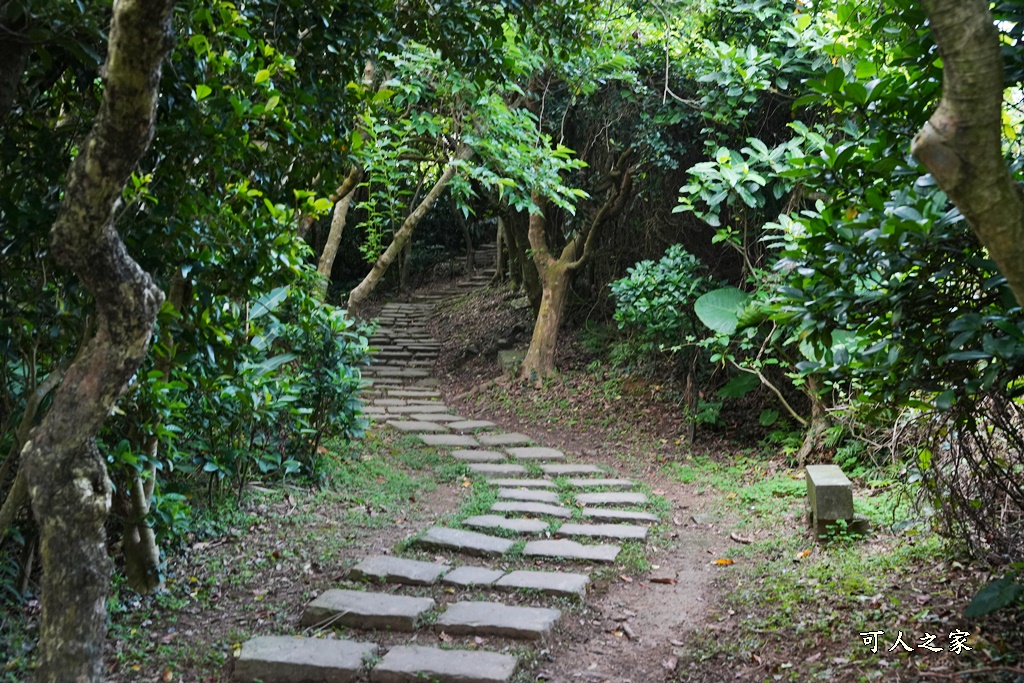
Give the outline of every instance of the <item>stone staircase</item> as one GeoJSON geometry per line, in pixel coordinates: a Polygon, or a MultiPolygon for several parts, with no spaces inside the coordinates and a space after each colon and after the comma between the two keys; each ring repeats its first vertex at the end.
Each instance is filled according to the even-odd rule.
{"type": "MultiPolygon", "coordinates": [[[[406,555],[434,556],[435,562],[388,555],[363,558],[347,575],[350,582],[364,582],[366,590],[329,589],[307,604],[297,629],[329,637],[261,636],[243,643],[232,678],[238,682],[295,683],[301,681],[394,683],[426,680],[444,683],[508,683],[516,673],[524,647],[549,641],[558,627],[566,601],[585,601],[594,565],[614,563],[623,549],[618,542],[643,541],[659,517],[648,510],[648,496],[635,490],[636,483],[588,463],[570,463],[564,452],[535,443],[527,435],[503,432],[491,421],[455,414],[444,403],[430,370],[440,350],[426,328],[437,302],[466,291],[460,284],[408,303],[387,304],[379,315],[380,327],[370,343],[379,349],[377,363],[363,372],[368,384],[366,412],[378,427],[403,431],[465,466],[474,486],[493,487],[496,501],[487,513],[467,517],[449,526],[432,526],[404,546],[406,555]],[[417,634],[430,630],[439,635],[444,647],[416,645],[417,634]],[[358,640],[333,636],[335,626],[356,630],[358,640]],[[410,634],[404,642],[386,647],[379,642],[395,642],[395,634],[410,634]]],[[[494,271],[479,270],[467,280],[477,287],[487,283],[494,271]]]]}

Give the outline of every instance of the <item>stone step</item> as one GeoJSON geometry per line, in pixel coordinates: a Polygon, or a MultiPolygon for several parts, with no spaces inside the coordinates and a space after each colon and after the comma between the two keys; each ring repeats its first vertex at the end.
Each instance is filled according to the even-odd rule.
{"type": "Polygon", "coordinates": [[[441,582],[445,584],[467,587],[490,586],[504,575],[504,571],[466,565],[459,567],[445,575],[441,582]]]}
{"type": "Polygon", "coordinates": [[[327,639],[286,636],[259,636],[243,643],[240,655],[235,662],[232,680],[238,683],[335,683],[348,683],[358,680],[369,661],[377,656],[378,648],[376,644],[337,639],[327,639]]]}
{"type": "Polygon", "coordinates": [[[595,478],[591,479],[583,478],[574,478],[567,481],[568,485],[578,488],[594,488],[598,487],[609,488],[631,488],[635,486],[636,482],[630,479],[618,478],[595,478]]]}
{"type": "Polygon", "coordinates": [[[497,462],[502,462],[506,460],[505,455],[499,452],[493,451],[473,449],[467,450],[455,450],[451,452],[451,456],[457,460],[464,462],[476,463],[497,462]]]}
{"type": "Polygon", "coordinates": [[[403,432],[420,434],[423,433],[448,433],[448,428],[435,422],[431,422],[410,420],[388,420],[386,424],[403,432]]]}
{"type": "Polygon", "coordinates": [[[507,589],[523,589],[536,590],[548,595],[563,597],[583,597],[590,583],[590,578],[585,574],[558,572],[549,572],[521,570],[512,572],[502,577],[494,584],[494,588],[507,589]]]}
{"type": "Polygon", "coordinates": [[[516,464],[483,463],[485,464],[470,464],[468,467],[471,472],[475,474],[494,475],[525,475],[529,472],[523,465],[516,464]]]}
{"type": "Polygon", "coordinates": [[[364,559],[350,570],[349,577],[355,580],[376,580],[391,583],[400,583],[410,585],[433,585],[447,572],[451,569],[449,565],[419,561],[391,556],[372,556],[364,559]]]}
{"type": "Polygon", "coordinates": [[[593,508],[589,508],[582,511],[582,516],[586,518],[598,520],[615,522],[624,521],[632,521],[659,522],[658,516],[651,513],[628,510],[593,508]]]}
{"type": "Polygon", "coordinates": [[[462,524],[469,527],[484,529],[499,529],[515,533],[538,533],[547,530],[549,524],[541,520],[517,518],[507,518],[496,515],[478,515],[463,520],[462,524]]]}
{"type": "Polygon", "coordinates": [[[480,445],[478,441],[471,436],[466,435],[448,434],[424,434],[419,436],[420,440],[424,443],[429,446],[449,447],[453,448],[462,447],[471,447],[480,445]]]}
{"type": "Polygon", "coordinates": [[[480,434],[478,438],[482,444],[492,446],[512,446],[523,445],[532,443],[532,439],[526,435],[518,433],[511,433],[499,432],[501,433],[484,434],[480,434]]]}
{"type": "Polygon", "coordinates": [[[583,524],[565,523],[556,532],[556,536],[581,536],[597,538],[607,538],[617,540],[637,539],[641,540],[646,539],[649,527],[624,524],[583,524]]]}
{"type": "Polygon", "coordinates": [[[439,412],[437,413],[412,413],[407,416],[411,419],[421,421],[425,421],[443,423],[459,422],[465,420],[462,416],[439,412]]]}
{"type": "Polygon", "coordinates": [[[462,432],[475,432],[483,430],[495,428],[497,425],[492,422],[484,420],[465,420],[463,421],[453,422],[448,425],[451,429],[462,432]]]}
{"type": "Polygon", "coordinates": [[[487,483],[493,486],[504,487],[543,488],[555,488],[554,482],[546,479],[488,479],[487,483]]]}
{"type": "Polygon", "coordinates": [[[543,640],[549,636],[554,626],[561,617],[561,610],[545,608],[510,606],[493,602],[457,602],[449,605],[445,612],[439,616],[434,626],[436,631],[454,635],[492,636],[532,640],[543,640]]]}
{"type": "Polygon", "coordinates": [[[420,598],[379,593],[333,589],[325,592],[306,606],[301,621],[301,625],[321,627],[340,625],[363,629],[388,629],[394,631],[414,631],[421,616],[435,606],[432,598],[420,598]]]}
{"type": "Polygon", "coordinates": [[[505,449],[514,458],[519,460],[558,461],[563,461],[567,458],[564,453],[556,449],[544,447],[514,447],[505,449]]]}
{"type": "Polygon", "coordinates": [[[449,550],[475,556],[486,557],[500,556],[508,551],[514,543],[513,541],[476,532],[436,526],[430,528],[413,543],[418,546],[433,549],[449,550]]]}
{"type": "Polygon", "coordinates": [[[527,490],[508,488],[503,488],[498,491],[498,498],[502,499],[529,502],[535,502],[556,504],[560,504],[560,496],[555,492],[551,491],[531,490],[527,490]]]}
{"type": "Polygon", "coordinates": [[[418,646],[397,646],[390,649],[370,673],[370,683],[414,683],[428,681],[439,683],[508,683],[514,674],[518,664],[517,658],[511,655],[475,650],[449,650],[418,646]]]}
{"type": "Polygon", "coordinates": [[[491,512],[507,512],[539,516],[550,516],[567,519],[571,517],[571,511],[567,508],[549,504],[541,503],[506,501],[499,501],[491,506],[491,512]]]}
{"type": "Polygon", "coordinates": [[[389,412],[397,414],[409,414],[416,413],[420,414],[441,413],[449,413],[448,407],[441,403],[434,402],[430,403],[404,404],[389,407],[389,412]]]}
{"type": "Polygon", "coordinates": [[[584,464],[550,464],[548,465],[540,465],[541,470],[546,474],[553,476],[560,476],[589,474],[605,474],[605,472],[597,466],[584,464]]]}
{"type": "Polygon", "coordinates": [[[633,492],[599,492],[597,493],[584,493],[575,495],[575,499],[578,504],[587,506],[594,505],[646,505],[649,501],[645,493],[633,492]]]}
{"type": "Polygon", "coordinates": [[[585,545],[572,541],[563,539],[561,540],[541,540],[528,542],[523,551],[524,556],[531,557],[554,558],[609,563],[614,562],[621,549],[619,545],[585,545]]]}

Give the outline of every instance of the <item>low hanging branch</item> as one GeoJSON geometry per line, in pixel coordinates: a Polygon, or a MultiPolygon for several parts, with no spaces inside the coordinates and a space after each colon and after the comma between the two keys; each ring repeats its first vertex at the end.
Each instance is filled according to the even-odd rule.
{"type": "Polygon", "coordinates": [[[1006,277],[1018,303],[1024,305],[1024,192],[1011,175],[1003,157],[1001,135],[1002,127],[1003,65],[998,34],[986,0],[923,0],[943,62],[943,94],[939,107],[912,142],[912,152],[930,171],[940,187],[956,205],[1006,277]]]}

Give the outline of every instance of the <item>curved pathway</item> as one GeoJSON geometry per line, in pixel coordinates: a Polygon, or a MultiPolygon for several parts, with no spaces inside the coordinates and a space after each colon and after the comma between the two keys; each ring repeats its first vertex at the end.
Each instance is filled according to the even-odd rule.
{"type": "MultiPolygon", "coordinates": [[[[351,570],[347,580],[365,582],[365,590],[327,590],[306,606],[300,626],[307,633],[343,626],[358,630],[359,639],[265,636],[246,641],[235,666],[234,680],[273,683],[305,681],[366,681],[384,683],[431,680],[443,683],[508,683],[555,635],[560,621],[586,601],[593,571],[618,559],[627,544],[641,544],[658,517],[634,481],[591,464],[571,461],[563,452],[534,442],[527,435],[505,432],[486,419],[456,414],[445,405],[431,372],[440,348],[426,330],[437,303],[459,293],[458,286],[406,303],[386,304],[379,316],[381,326],[372,340],[379,362],[364,373],[368,383],[366,412],[380,428],[400,430],[466,467],[467,485],[489,488],[490,509],[429,528],[402,546],[398,554],[366,557],[351,570]],[[416,644],[424,629],[438,634],[444,648],[416,644]],[[393,644],[385,650],[376,641],[394,642],[395,633],[409,633],[404,644],[393,644]]],[[[460,286],[481,286],[490,279],[486,271],[460,286]]]]}

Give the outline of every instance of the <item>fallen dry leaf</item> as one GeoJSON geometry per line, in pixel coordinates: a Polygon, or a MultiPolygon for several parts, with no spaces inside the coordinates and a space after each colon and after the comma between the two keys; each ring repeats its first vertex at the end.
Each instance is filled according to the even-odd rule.
{"type": "Polygon", "coordinates": [[[726,558],[720,558],[716,560],[715,559],[714,564],[722,566],[727,566],[735,564],[734,560],[726,558]]]}
{"type": "Polygon", "coordinates": [[[652,583],[672,585],[677,585],[677,580],[670,577],[654,577],[648,580],[652,583]]]}
{"type": "Polygon", "coordinates": [[[744,544],[748,544],[752,543],[752,540],[748,538],[740,536],[740,535],[732,531],[729,536],[732,540],[738,543],[744,544]]]}
{"type": "Polygon", "coordinates": [[[632,583],[633,579],[630,577],[626,575],[620,575],[620,579],[624,582],[628,583],[632,583]]]}
{"type": "Polygon", "coordinates": [[[795,562],[799,562],[811,554],[811,549],[807,549],[800,552],[793,558],[795,562]]]}

